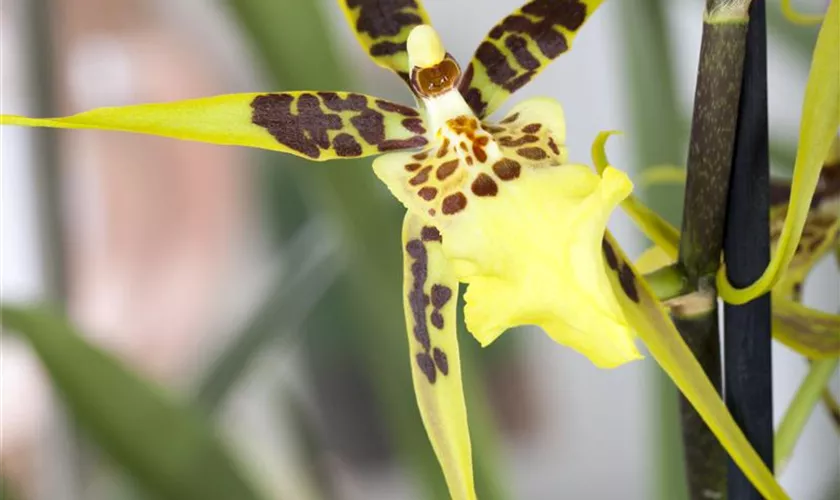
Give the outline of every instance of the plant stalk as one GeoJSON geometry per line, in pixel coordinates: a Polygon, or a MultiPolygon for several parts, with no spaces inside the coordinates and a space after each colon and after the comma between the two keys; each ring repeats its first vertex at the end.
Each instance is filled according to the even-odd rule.
{"type": "MultiPolygon", "coordinates": [[[[722,0],[708,0],[706,6],[688,156],[685,202],[678,262],[685,272],[691,290],[708,291],[714,288],[714,276],[719,266],[723,242],[729,184],[741,90],[748,16],[749,0],[734,2],[722,0]]],[[[687,400],[681,396],[680,408],[689,490],[692,499],[726,498],[727,455],[718,441],[687,400]]],[[[721,365],[717,302],[711,299],[703,311],[693,310],[690,316],[678,309],[672,313],[676,326],[715,387],[721,392],[721,365]]]]}

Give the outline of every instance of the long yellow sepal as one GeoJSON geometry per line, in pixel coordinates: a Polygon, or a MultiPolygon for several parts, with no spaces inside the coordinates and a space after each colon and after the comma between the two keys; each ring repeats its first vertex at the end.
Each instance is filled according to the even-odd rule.
{"type": "Polygon", "coordinates": [[[441,249],[442,235],[435,227],[425,223],[418,217],[409,213],[405,217],[403,228],[404,282],[403,296],[410,351],[411,371],[417,401],[426,430],[443,471],[451,495],[454,500],[473,500],[477,497],[474,488],[471,447],[462,380],[456,325],[458,282],[441,249]]]}
{"type": "Polygon", "coordinates": [[[607,232],[604,242],[604,260],[613,272],[608,273],[612,286],[627,320],[638,336],[644,343],[653,357],[691,403],[739,467],[764,497],[773,500],[781,500],[789,498],[747,440],[731,416],[720,397],[674,326],[667,312],[610,234],[607,232]]]}
{"type": "Polygon", "coordinates": [[[94,129],[131,132],[225,145],[237,145],[284,152],[316,161],[340,158],[363,157],[390,151],[418,148],[426,144],[424,121],[416,109],[366,95],[343,92],[298,92],[233,94],[164,103],[99,108],[61,118],[32,118],[14,115],[0,115],[0,125],[78,129],[94,129]]]}

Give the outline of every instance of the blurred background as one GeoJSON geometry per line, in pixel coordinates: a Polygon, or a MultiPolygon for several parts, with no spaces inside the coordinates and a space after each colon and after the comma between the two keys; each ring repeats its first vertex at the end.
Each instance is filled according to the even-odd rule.
{"type": "MultiPolygon", "coordinates": [[[[403,209],[375,179],[367,161],[311,164],[276,154],[118,133],[0,129],[2,172],[0,259],[3,302],[60,304],[89,339],[211,420],[246,474],[271,499],[435,499],[448,497],[414,404],[401,308],[400,225],[403,209]]],[[[2,112],[43,116],[69,114],[93,107],[190,98],[230,92],[306,89],[352,90],[412,103],[401,81],[368,61],[332,0],[2,0],[0,7],[0,104],[2,112]]],[[[510,333],[482,350],[460,329],[480,497],[489,499],[618,498],[685,499],[674,389],[651,359],[604,372],[530,328],[510,333]]],[[[580,33],[575,46],[511,101],[546,94],[565,105],[571,160],[588,163],[590,143],[600,130],[620,129],[625,135],[610,141],[610,159],[638,180],[646,166],[684,163],[702,23],[703,1],[608,1],[580,33]]],[[[0,475],[5,496],[21,500],[133,499],[145,497],[69,417],[27,344],[5,334],[0,339],[0,475]]],[[[780,18],[778,1],[770,1],[770,105],[773,172],[788,176],[795,149],[799,113],[816,27],[792,26],[780,18]]],[[[818,407],[780,480],[794,499],[834,499],[840,485],[840,441],[823,407],[818,407]]],[[[464,66],[489,27],[520,4],[520,0],[425,0],[425,5],[450,51],[464,66]]],[[[774,349],[775,410],[777,423],[808,368],[804,359],[777,343],[774,349]]],[[[827,258],[812,275],[804,291],[805,303],[830,312],[840,303],[840,281],[835,260],[827,258]]],[[[681,186],[647,187],[640,180],[636,186],[656,209],[678,223],[681,186]]],[[[647,245],[624,214],[616,214],[610,226],[634,257],[647,245]]],[[[826,1],[802,0],[797,7],[821,13],[826,1]]]]}

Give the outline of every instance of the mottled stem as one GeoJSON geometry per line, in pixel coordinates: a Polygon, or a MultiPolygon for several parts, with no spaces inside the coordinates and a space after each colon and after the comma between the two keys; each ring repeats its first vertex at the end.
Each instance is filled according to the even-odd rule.
{"type": "MultiPolygon", "coordinates": [[[[709,0],[706,7],[689,148],[684,212],[678,262],[687,277],[690,290],[709,291],[714,287],[714,275],[719,266],[723,242],[730,174],[738,115],[747,28],[749,1],[709,0]]],[[[681,417],[690,495],[692,499],[726,498],[727,458],[723,448],[687,400],[681,397],[681,417]]],[[[711,298],[701,308],[673,309],[675,324],[714,385],[721,391],[721,365],[717,302],[711,298]]]]}

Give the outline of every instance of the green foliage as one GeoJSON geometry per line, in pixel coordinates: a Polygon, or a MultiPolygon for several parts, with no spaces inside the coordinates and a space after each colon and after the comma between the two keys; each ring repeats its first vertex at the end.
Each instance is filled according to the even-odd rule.
{"type": "Polygon", "coordinates": [[[45,309],[27,309],[4,306],[0,311],[4,329],[18,333],[27,340],[39,358],[75,419],[96,441],[98,445],[124,467],[148,493],[165,500],[255,500],[262,498],[247,481],[210,427],[193,409],[176,403],[159,389],[146,382],[113,358],[91,345],[60,315],[45,309]]]}

